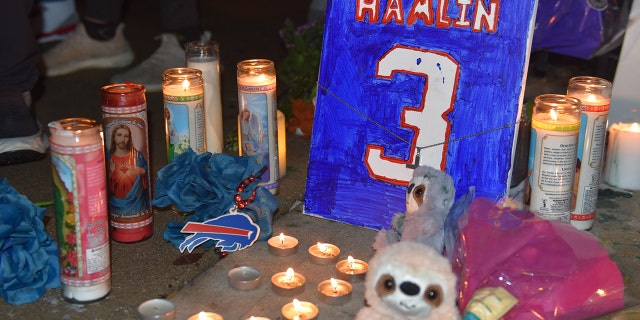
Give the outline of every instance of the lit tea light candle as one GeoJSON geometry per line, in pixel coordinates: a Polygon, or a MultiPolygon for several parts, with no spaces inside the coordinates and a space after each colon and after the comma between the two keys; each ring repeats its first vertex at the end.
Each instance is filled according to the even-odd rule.
{"type": "Polygon", "coordinates": [[[269,252],[274,255],[279,256],[288,256],[296,253],[298,249],[298,240],[294,237],[285,235],[282,233],[278,236],[274,236],[268,240],[269,252]]]}
{"type": "Polygon", "coordinates": [[[251,316],[245,320],[271,320],[271,319],[266,317],[262,317],[251,316]]]}
{"type": "Polygon", "coordinates": [[[323,265],[336,263],[340,253],[340,249],[336,246],[332,244],[322,243],[319,242],[308,249],[308,255],[310,260],[315,264],[323,265]]]}
{"type": "Polygon", "coordinates": [[[634,190],[640,190],[640,125],[637,123],[615,123],[610,126],[609,133],[609,141],[607,149],[607,156],[604,174],[604,178],[605,182],[612,186],[625,189],[634,190]]]}
{"type": "Polygon", "coordinates": [[[138,312],[142,320],[175,320],[176,314],[175,305],[171,301],[164,299],[152,299],[142,303],[138,308],[138,312]]]}
{"type": "Polygon", "coordinates": [[[289,320],[297,319],[302,320],[308,320],[315,319],[318,314],[318,310],[317,306],[310,302],[304,301],[299,301],[298,299],[294,299],[292,302],[287,304],[282,307],[281,312],[284,317],[289,320]]]}
{"type": "Polygon", "coordinates": [[[352,282],[356,281],[360,281],[364,280],[365,275],[368,270],[368,263],[361,260],[355,259],[351,256],[348,256],[348,258],[344,260],[339,261],[336,266],[338,273],[338,277],[343,280],[352,282]]]}
{"type": "Polygon", "coordinates": [[[223,317],[216,313],[211,312],[207,312],[201,311],[200,313],[193,315],[192,316],[187,319],[189,320],[224,320],[223,317]]]}
{"type": "Polygon", "coordinates": [[[331,279],[320,282],[317,288],[321,301],[328,304],[344,304],[350,300],[352,291],[352,287],[350,283],[346,281],[332,278],[331,279]]]}
{"type": "Polygon", "coordinates": [[[234,288],[238,290],[251,290],[257,288],[260,284],[262,277],[259,271],[254,268],[246,266],[234,268],[228,272],[228,280],[230,285],[234,288]]]}
{"type": "Polygon", "coordinates": [[[288,268],[286,272],[282,272],[274,274],[271,279],[272,285],[272,291],[279,295],[284,296],[292,296],[300,294],[304,292],[305,282],[305,278],[301,275],[294,272],[292,268],[288,268]]]}

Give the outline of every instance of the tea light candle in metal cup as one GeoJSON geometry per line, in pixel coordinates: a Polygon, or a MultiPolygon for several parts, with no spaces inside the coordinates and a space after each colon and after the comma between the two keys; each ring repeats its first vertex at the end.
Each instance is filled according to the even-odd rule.
{"type": "Polygon", "coordinates": [[[152,299],[146,301],[139,305],[138,310],[141,320],[173,320],[176,318],[176,314],[175,305],[171,301],[164,299],[152,299]]]}
{"type": "Polygon", "coordinates": [[[287,304],[282,307],[281,312],[285,319],[292,320],[294,319],[299,320],[311,320],[316,318],[318,314],[318,310],[317,306],[310,302],[304,301],[299,301],[298,299],[294,299],[293,302],[287,304]]]}
{"type": "Polygon", "coordinates": [[[278,236],[274,236],[268,240],[269,252],[274,255],[279,256],[288,256],[296,253],[298,249],[298,240],[294,237],[285,235],[282,233],[278,236]]]}
{"type": "Polygon", "coordinates": [[[305,284],[305,278],[301,275],[294,272],[292,268],[288,268],[286,272],[280,272],[273,275],[271,279],[272,285],[272,291],[277,294],[281,296],[293,296],[298,295],[304,292],[305,284]]]}
{"type": "Polygon", "coordinates": [[[308,248],[308,254],[309,258],[312,263],[320,265],[324,265],[336,263],[339,257],[340,253],[340,249],[336,246],[332,244],[324,243],[318,243],[308,248]]]}
{"type": "Polygon", "coordinates": [[[187,319],[189,320],[224,320],[222,316],[216,313],[211,312],[207,312],[201,311],[200,313],[193,315],[192,316],[187,319]]]}
{"type": "Polygon", "coordinates": [[[351,284],[347,281],[331,278],[331,279],[320,282],[317,288],[319,293],[320,301],[329,304],[343,304],[347,302],[351,299],[351,294],[353,289],[351,284]]]}
{"type": "Polygon", "coordinates": [[[260,284],[262,278],[261,274],[257,269],[247,266],[242,266],[231,269],[228,273],[228,279],[230,286],[238,290],[251,290],[257,288],[260,284]]]}
{"type": "Polygon", "coordinates": [[[272,320],[269,318],[265,317],[253,316],[249,316],[251,317],[244,319],[247,320],[272,320]]]}
{"type": "Polygon", "coordinates": [[[361,260],[355,259],[351,256],[348,256],[348,258],[344,260],[339,261],[336,266],[338,273],[338,278],[347,281],[352,282],[356,282],[363,281],[365,277],[368,270],[368,263],[361,260]]]}

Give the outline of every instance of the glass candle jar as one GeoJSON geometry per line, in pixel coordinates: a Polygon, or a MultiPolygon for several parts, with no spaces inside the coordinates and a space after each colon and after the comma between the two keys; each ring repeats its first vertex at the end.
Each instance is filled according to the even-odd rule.
{"type": "Polygon", "coordinates": [[[171,161],[176,156],[184,152],[190,147],[197,155],[206,152],[205,114],[204,103],[204,85],[201,71],[193,68],[172,68],[164,71],[162,89],[163,93],[167,150],[168,160],[171,161]]]}

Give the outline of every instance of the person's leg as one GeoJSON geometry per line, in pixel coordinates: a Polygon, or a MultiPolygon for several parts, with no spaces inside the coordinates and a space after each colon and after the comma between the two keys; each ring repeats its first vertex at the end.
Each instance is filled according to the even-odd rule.
{"type": "Polygon", "coordinates": [[[30,91],[35,85],[38,79],[37,63],[39,56],[38,47],[31,26],[29,16],[34,1],[27,0],[15,2],[14,0],[0,0],[0,28],[0,41],[6,45],[0,46],[0,164],[23,162],[44,158],[46,154],[46,145],[43,141],[37,121],[31,110],[31,100],[30,91]]]}
{"type": "Polygon", "coordinates": [[[76,5],[75,0],[37,0],[31,18],[38,43],[46,43],[66,39],[75,28],[78,21],[78,16],[76,12],[76,5]]]}
{"type": "Polygon", "coordinates": [[[114,75],[111,79],[112,83],[132,82],[144,85],[148,92],[154,92],[161,91],[161,75],[164,70],[171,68],[185,66],[185,58],[184,45],[189,41],[209,40],[211,34],[207,33],[203,34],[199,24],[197,5],[196,0],[161,0],[162,27],[163,33],[161,36],[161,45],[150,57],[134,68],[124,73],[114,75]]]}
{"type": "Polygon", "coordinates": [[[93,39],[104,41],[110,40],[115,37],[118,26],[121,23],[122,11],[124,0],[86,0],[86,6],[85,13],[82,20],[88,35],[93,39]]]}
{"type": "Polygon", "coordinates": [[[86,0],[86,13],[82,19],[83,23],[78,25],[77,29],[71,36],[54,47],[43,55],[43,59],[46,69],[46,73],[49,77],[64,75],[85,69],[98,68],[115,68],[127,66],[133,61],[134,55],[132,50],[124,36],[123,30],[124,26],[120,23],[121,19],[123,0],[86,0]]]}
{"type": "Polygon", "coordinates": [[[197,4],[195,0],[161,0],[162,27],[165,33],[171,33],[176,34],[180,43],[183,45],[187,42],[200,40],[202,32],[199,22],[197,4]]]}

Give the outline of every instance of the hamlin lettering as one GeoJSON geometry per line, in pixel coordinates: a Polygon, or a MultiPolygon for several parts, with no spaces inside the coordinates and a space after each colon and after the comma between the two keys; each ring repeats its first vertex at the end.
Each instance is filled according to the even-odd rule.
{"type": "Polygon", "coordinates": [[[485,0],[451,0],[459,9],[456,17],[449,13],[450,0],[435,0],[431,1],[421,0],[389,0],[385,7],[381,8],[381,0],[356,0],[355,20],[361,22],[368,22],[372,24],[392,24],[412,26],[421,23],[426,26],[433,26],[437,28],[454,28],[470,29],[474,32],[482,32],[493,33],[497,30],[500,7],[500,0],[490,0],[485,5],[485,0]],[[405,14],[404,7],[411,7],[405,14]]]}

